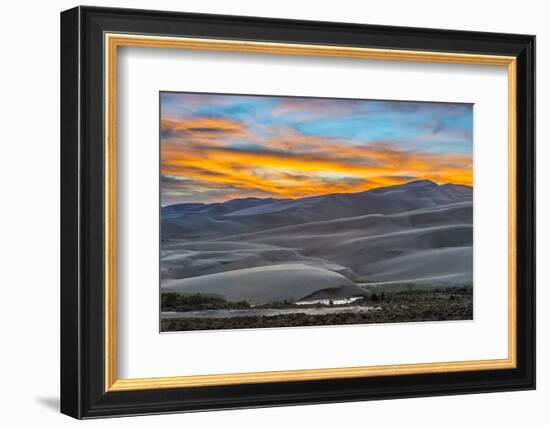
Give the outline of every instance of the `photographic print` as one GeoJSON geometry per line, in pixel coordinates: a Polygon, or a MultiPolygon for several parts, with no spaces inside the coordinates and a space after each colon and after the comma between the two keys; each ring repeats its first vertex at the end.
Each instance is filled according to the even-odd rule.
{"type": "Polygon", "coordinates": [[[175,331],[395,323],[473,319],[473,104],[453,103],[170,92],[160,92],[160,299],[161,331],[175,331]]]}

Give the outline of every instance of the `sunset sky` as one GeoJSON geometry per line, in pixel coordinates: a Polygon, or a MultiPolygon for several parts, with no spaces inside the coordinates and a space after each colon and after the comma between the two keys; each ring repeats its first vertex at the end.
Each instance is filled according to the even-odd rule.
{"type": "Polygon", "coordinates": [[[419,179],[430,179],[438,183],[472,184],[472,151],[473,124],[472,105],[466,104],[254,96],[172,93],[162,92],[160,96],[161,116],[161,201],[163,205],[186,202],[221,202],[236,198],[251,197],[293,198],[339,192],[358,192],[381,186],[397,184],[419,179]]]}

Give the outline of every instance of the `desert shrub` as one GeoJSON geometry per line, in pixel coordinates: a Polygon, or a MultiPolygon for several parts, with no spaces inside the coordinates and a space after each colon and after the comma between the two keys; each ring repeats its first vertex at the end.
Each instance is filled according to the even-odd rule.
{"type": "Polygon", "coordinates": [[[249,303],[245,301],[233,302],[229,302],[222,297],[217,295],[210,295],[197,293],[193,294],[163,293],[161,296],[161,311],[176,311],[180,312],[200,310],[223,309],[231,309],[235,308],[239,309],[250,308],[249,303]]]}

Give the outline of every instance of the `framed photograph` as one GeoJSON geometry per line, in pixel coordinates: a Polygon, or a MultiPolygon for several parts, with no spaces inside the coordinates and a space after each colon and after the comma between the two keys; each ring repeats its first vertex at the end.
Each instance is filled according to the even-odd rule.
{"type": "Polygon", "coordinates": [[[61,13],[61,191],[62,195],[61,364],[61,412],[80,418],[535,389],[535,143],[535,36],[119,9],[79,7],[61,13]]]}

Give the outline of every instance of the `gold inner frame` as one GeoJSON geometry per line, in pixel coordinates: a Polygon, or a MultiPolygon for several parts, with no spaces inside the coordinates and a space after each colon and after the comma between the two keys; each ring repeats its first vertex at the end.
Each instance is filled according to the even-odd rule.
{"type": "Polygon", "coordinates": [[[515,368],[517,364],[516,351],[516,283],[516,79],[516,58],[512,56],[501,56],[368,48],[226,40],[171,37],[106,33],[104,41],[105,51],[105,188],[105,348],[105,391],[122,391],[262,383],[364,377],[491,370],[515,368]],[[117,48],[121,46],[240,52],[289,55],[317,56],[400,61],[502,66],[507,67],[508,77],[508,306],[508,357],[503,359],[425,363],[279,371],[124,379],[117,379],[116,269],[117,261],[116,197],[117,75],[117,48]]]}

